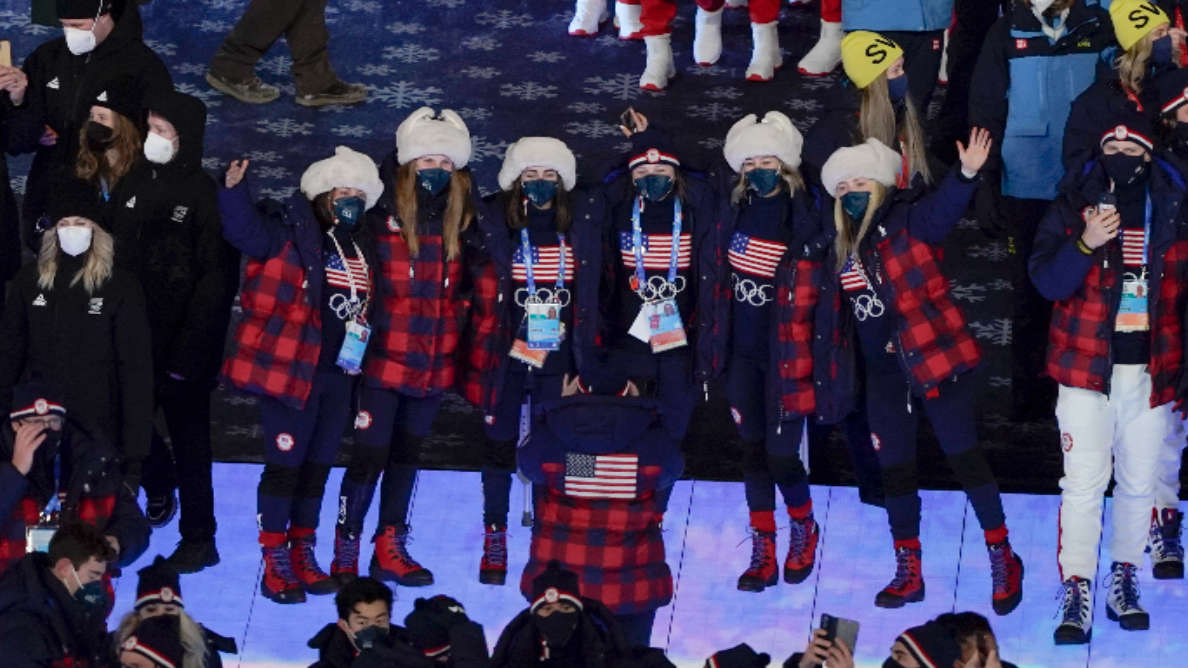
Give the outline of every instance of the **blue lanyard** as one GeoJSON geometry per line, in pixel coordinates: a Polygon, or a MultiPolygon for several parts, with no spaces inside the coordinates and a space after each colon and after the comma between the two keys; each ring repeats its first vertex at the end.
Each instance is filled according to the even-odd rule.
{"type": "MultiPolygon", "coordinates": [[[[633,205],[632,219],[633,233],[633,251],[635,262],[635,273],[632,288],[638,291],[646,282],[643,257],[643,238],[641,221],[642,203],[642,197],[637,197],[633,205]]],[[[675,283],[677,276],[682,224],[683,220],[681,201],[679,197],[674,197],[674,209],[673,228],[669,266],[667,278],[669,283],[675,283]]]]}
{"type": "Polygon", "coordinates": [[[1149,264],[1149,254],[1150,236],[1152,212],[1152,204],[1148,188],[1146,195],[1144,214],[1145,219],[1144,224],[1144,233],[1142,259],[1144,267],[1149,264]]]}
{"type": "Polygon", "coordinates": [[[62,500],[64,496],[64,492],[60,491],[60,484],[61,471],[60,462],[60,452],[55,456],[54,463],[54,488],[51,494],[51,498],[40,516],[46,520],[52,518],[53,514],[59,511],[62,504],[62,500]]]}
{"type": "MultiPolygon", "coordinates": [[[[536,287],[533,264],[532,250],[527,229],[521,229],[521,241],[529,295],[536,296],[536,287]]],[[[557,277],[555,284],[558,290],[564,289],[564,280],[566,269],[566,248],[564,235],[559,231],[557,235],[559,244],[559,263],[557,277]]]]}

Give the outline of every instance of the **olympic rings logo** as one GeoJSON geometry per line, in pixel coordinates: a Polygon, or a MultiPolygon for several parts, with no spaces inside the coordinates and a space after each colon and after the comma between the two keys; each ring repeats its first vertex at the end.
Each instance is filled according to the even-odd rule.
{"type": "Polygon", "coordinates": [[[668,282],[665,277],[656,275],[649,278],[635,293],[645,302],[652,302],[673,299],[686,288],[687,282],[685,276],[677,276],[675,282],[668,282]]]}
{"type": "Polygon", "coordinates": [[[775,298],[770,292],[775,289],[773,285],[761,285],[750,279],[740,279],[737,274],[732,274],[732,283],[735,299],[741,303],[746,303],[756,307],[760,307],[772,302],[775,298]]]}
{"type": "Polygon", "coordinates": [[[516,290],[514,297],[517,305],[523,308],[530,304],[556,304],[563,308],[569,306],[571,299],[571,293],[569,289],[565,288],[559,288],[555,290],[550,288],[541,287],[537,289],[535,295],[530,294],[528,288],[520,288],[516,290]]]}
{"type": "Polygon", "coordinates": [[[876,318],[881,317],[885,312],[885,307],[882,301],[875,294],[863,294],[854,299],[853,304],[853,308],[855,315],[859,321],[864,321],[871,317],[876,318]]]}
{"type": "Polygon", "coordinates": [[[329,300],[329,305],[331,309],[340,320],[349,320],[358,316],[362,308],[362,304],[357,298],[351,299],[340,293],[334,293],[329,300]]]}

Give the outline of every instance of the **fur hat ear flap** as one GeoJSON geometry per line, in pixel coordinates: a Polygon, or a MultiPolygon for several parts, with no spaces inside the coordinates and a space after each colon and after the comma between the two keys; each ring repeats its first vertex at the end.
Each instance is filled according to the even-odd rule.
{"type": "Polygon", "coordinates": [[[396,134],[397,148],[397,160],[401,166],[427,155],[445,155],[453,162],[455,169],[465,168],[471,156],[471,143],[470,134],[464,121],[452,110],[443,110],[440,119],[435,117],[434,111],[428,107],[424,107],[412,113],[399,127],[396,134]]]}
{"type": "Polygon", "coordinates": [[[880,141],[872,138],[856,146],[841,148],[834,152],[826,162],[821,171],[821,179],[831,197],[836,197],[837,185],[851,178],[863,178],[875,181],[888,188],[895,187],[902,164],[901,155],[887,147],[880,141]]]}
{"type": "Polygon", "coordinates": [[[748,115],[736,123],[729,132],[723,149],[725,158],[735,172],[740,172],[746,159],[772,155],[793,169],[798,168],[801,162],[801,151],[803,144],[803,137],[787,117],[778,111],[772,111],[767,113],[762,121],[758,121],[754,114],[748,115]]]}
{"type": "Polygon", "coordinates": [[[726,143],[729,144],[734,140],[748,128],[756,124],[758,121],[756,114],[748,114],[734,124],[728,133],[726,139],[726,143]]]}
{"type": "Polygon", "coordinates": [[[509,190],[523,171],[531,167],[551,169],[557,172],[561,180],[562,189],[569,190],[573,189],[576,179],[576,157],[563,141],[549,137],[525,137],[508,146],[498,179],[501,190],[509,190]]]}
{"type": "Polygon", "coordinates": [[[311,164],[302,176],[300,184],[302,192],[310,201],[321,194],[337,188],[354,188],[364,192],[367,203],[367,209],[371,209],[378,201],[384,189],[377,167],[370,157],[344,146],[337,146],[334,156],[311,164]]]}

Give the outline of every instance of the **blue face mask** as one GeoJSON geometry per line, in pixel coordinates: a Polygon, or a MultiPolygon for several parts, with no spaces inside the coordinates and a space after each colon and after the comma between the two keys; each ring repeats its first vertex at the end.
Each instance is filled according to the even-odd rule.
{"type": "Polygon", "coordinates": [[[666,175],[654,174],[650,174],[634,180],[634,185],[641,196],[647,201],[656,202],[662,200],[671,192],[673,185],[673,178],[666,175]]]}
{"type": "Polygon", "coordinates": [[[1153,63],[1160,64],[1166,64],[1171,62],[1173,57],[1173,43],[1170,35],[1166,35],[1153,41],[1151,59],[1153,63]]]}
{"type": "Polygon", "coordinates": [[[80,604],[89,612],[95,612],[105,609],[107,605],[107,597],[102,580],[95,581],[83,585],[79,579],[75,570],[74,577],[79,586],[73,595],[74,600],[80,604]]]}
{"type": "Polygon", "coordinates": [[[425,169],[417,170],[417,181],[420,186],[433,195],[437,195],[449,184],[452,173],[440,168],[425,169]]]}
{"type": "Polygon", "coordinates": [[[846,193],[840,197],[842,208],[853,221],[861,221],[864,217],[869,205],[871,193],[867,192],[856,191],[846,193]]]}
{"type": "Polygon", "coordinates": [[[342,197],[333,201],[333,211],[337,224],[346,230],[350,231],[356,228],[366,208],[366,201],[361,197],[353,196],[351,197],[342,197]]]}
{"type": "Polygon", "coordinates": [[[520,186],[525,197],[537,207],[542,208],[552,201],[557,191],[557,182],[543,179],[539,179],[524,182],[520,186]]]}
{"type": "Polygon", "coordinates": [[[906,72],[902,75],[893,79],[888,79],[889,96],[893,103],[898,103],[904,100],[908,93],[908,78],[906,72]]]}
{"type": "Polygon", "coordinates": [[[780,182],[780,177],[779,170],[775,169],[761,168],[756,168],[746,173],[746,177],[748,182],[748,186],[752,189],[759,195],[765,197],[772,193],[778,186],[780,182]]]}

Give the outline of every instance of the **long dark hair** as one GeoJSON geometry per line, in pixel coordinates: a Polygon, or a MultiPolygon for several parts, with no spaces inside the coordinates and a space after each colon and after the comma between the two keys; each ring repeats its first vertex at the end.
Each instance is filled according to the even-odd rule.
{"type": "MultiPolygon", "coordinates": [[[[506,207],[506,220],[509,228],[517,231],[525,228],[528,223],[528,217],[526,213],[526,205],[522,187],[522,177],[517,177],[511,188],[506,193],[507,198],[506,207]]],[[[554,225],[558,232],[565,233],[571,229],[573,221],[573,201],[572,194],[565,189],[565,183],[558,177],[558,187],[553,199],[554,225]]]]}
{"type": "MultiPolygon", "coordinates": [[[[460,169],[452,171],[447,193],[448,199],[443,221],[443,246],[446,259],[451,262],[458,257],[461,251],[460,235],[475,217],[476,208],[471,196],[471,176],[468,170],[460,169]]],[[[416,258],[419,250],[416,181],[416,164],[414,160],[401,166],[397,171],[394,184],[396,209],[402,226],[401,233],[405,240],[410,257],[416,258]]]]}

